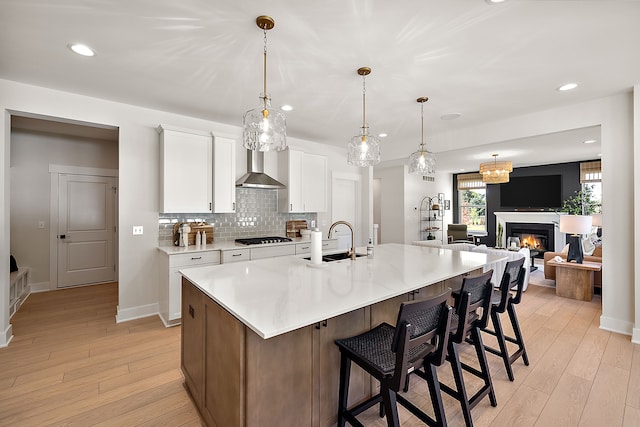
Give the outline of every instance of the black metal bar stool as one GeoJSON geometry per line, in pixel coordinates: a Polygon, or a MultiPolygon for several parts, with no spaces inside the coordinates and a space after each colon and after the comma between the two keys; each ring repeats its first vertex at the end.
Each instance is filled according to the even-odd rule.
{"type": "MultiPolygon", "coordinates": [[[[473,426],[471,411],[485,396],[489,396],[490,404],[495,407],[497,402],[481,337],[480,330],[487,325],[491,309],[491,301],[493,286],[491,280],[493,269],[478,276],[472,277],[464,277],[461,288],[454,296],[455,301],[451,324],[446,360],[450,362],[455,383],[455,389],[445,384],[440,383],[441,390],[453,397],[460,402],[466,426],[473,426]],[[480,370],[460,361],[458,346],[466,341],[474,346],[480,370]],[[463,377],[463,370],[481,379],[484,383],[482,387],[469,398],[463,377]]],[[[415,371],[416,375],[424,378],[422,371],[415,371]]]]}
{"type": "Polygon", "coordinates": [[[386,414],[387,426],[399,426],[397,403],[401,404],[428,425],[435,426],[446,426],[446,422],[436,369],[445,359],[451,316],[451,308],[446,304],[451,292],[448,291],[431,299],[404,303],[400,307],[396,327],[383,323],[366,332],[354,337],[336,340],[341,356],[338,419],[338,427],[344,427],[347,420],[351,425],[363,427],[355,417],[375,404],[382,403],[381,415],[386,414]],[[404,385],[409,374],[420,367],[424,368],[436,419],[430,417],[398,393],[404,385]],[[351,409],[347,408],[349,382],[351,362],[355,363],[380,382],[380,393],[351,409]]]}
{"type": "Polygon", "coordinates": [[[525,270],[523,266],[525,260],[522,258],[507,263],[504,272],[499,289],[494,290],[492,298],[491,317],[493,330],[486,327],[481,330],[496,337],[500,349],[496,349],[485,345],[485,350],[490,353],[500,356],[503,360],[508,377],[510,381],[514,381],[514,377],[512,364],[521,357],[525,365],[529,366],[529,360],[526,351],[524,342],[516,314],[515,305],[520,303],[524,286],[525,270]],[[507,310],[515,337],[505,335],[500,319],[500,314],[507,310]],[[508,349],[507,342],[509,342],[517,345],[517,350],[510,354],[508,349]],[[515,290],[515,295],[510,292],[515,290]]]}

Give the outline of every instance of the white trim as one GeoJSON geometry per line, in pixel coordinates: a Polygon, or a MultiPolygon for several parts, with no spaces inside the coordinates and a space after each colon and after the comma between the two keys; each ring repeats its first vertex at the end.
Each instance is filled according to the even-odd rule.
{"type": "Polygon", "coordinates": [[[631,342],[634,344],[640,344],[640,328],[633,328],[632,337],[632,338],[631,342]]]}
{"type": "Polygon", "coordinates": [[[31,283],[30,285],[31,289],[31,293],[36,293],[45,292],[53,290],[56,288],[52,288],[50,282],[44,281],[46,282],[31,283]]]}
{"type": "Polygon", "coordinates": [[[105,176],[118,177],[118,170],[116,169],[97,168],[89,167],[83,167],[63,165],[49,164],[49,173],[54,174],[69,174],[84,175],[105,176]]]}
{"type": "Polygon", "coordinates": [[[121,309],[118,305],[116,319],[116,323],[120,323],[141,318],[153,316],[159,314],[159,308],[158,303],[151,304],[140,306],[125,309],[121,309]]]}
{"type": "MultiPolygon", "coordinates": [[[[59,193],[58,188],[60,174],[88,175],[93,176],[112,177],[116,178],[116,189],[119,189],[118,169],[112,169],[70,166],[66,165],[49,164],[50,182],[50,239],[49,248],[50,258],[49,289],[39,289],[38,291],[52,290],[58,288],[58,241],[57,237],[58,231],[59,193]]],[[[117,230],[119,226],[119,213],[118,194],[116,193],[114,200],[114,224],[116,228],[114,231],[114,249],[115,279],[117,282],[119,275],[119,242],[117,230]]]]}
{"type": "Polygon", "coordinates": [[[8,346],[11,341],[13,337],[12,330],[12,324],[10,323],[9,322],[8,326],[2,334],[0,334],[0,348],[3,348],[8,346]]]}
{"type": "Polygon", "coordinates": [[[600,329],[629,336],[633,335],[633,326],[632,322],[622,320],[603,316],[600,317],[600,329]]]}

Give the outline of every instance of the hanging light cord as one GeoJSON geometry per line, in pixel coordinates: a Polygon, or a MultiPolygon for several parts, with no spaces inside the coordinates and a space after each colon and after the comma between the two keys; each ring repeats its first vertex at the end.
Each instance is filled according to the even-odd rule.
{"type": "Polygon", "coordinates": [[[421,154],[424,154],[424,102],[421,102],[421,154]]]}
{"type": "Polygon", "coordinates": [[[265,118],[268,116],[267,103],[267,82],[266,78],[267,70],[267,31],[266,26],[264,28],[263,26],[264,38],[263,65],[263,100],[264,106],[263,115],[265,118]]]}
{"type": "Polygon", "coordinates": [[[366,97],[366,75],[363,75],[363,124],[362,129],[363,127],[363,136],[362,138],[363,142],[366,141],[365,130],[366,132],[366,101],[365,103],[366,97]]]}

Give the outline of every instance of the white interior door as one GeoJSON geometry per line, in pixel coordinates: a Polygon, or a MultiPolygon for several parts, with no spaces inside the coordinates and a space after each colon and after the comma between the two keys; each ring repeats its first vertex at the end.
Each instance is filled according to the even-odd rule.
{"type": "Polygon", "coordinates": [[[115,196],[116,182],[114,177],[84,175],[60,174],[58,182],[59,208],[58,221],[58,287],[65,287],[114,281],[115,277],[114,249],[115,231],[115,196]]]}
{"type": "MultiPolygon", "coordinates": [[[[355,175],[350,175],[334,174],[332,177],[332,221],[344,220],[348,222],[354,227],[356,246],[360,245],[360,234],[359,230],[360,224],[359,218],[360,195],[360,183],[359,176],[355,175]]],[[[338,225],[334,230],[334,235],[338,240],[340,249],[349,249],[351,246],[351,234],[349,228],[343,225],[338,225]]]]}

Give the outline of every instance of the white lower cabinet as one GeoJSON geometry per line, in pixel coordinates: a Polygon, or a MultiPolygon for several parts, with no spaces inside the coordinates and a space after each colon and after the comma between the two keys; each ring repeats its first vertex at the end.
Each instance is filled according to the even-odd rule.
{"type": "Polygon", "coordinates": [[[162,256],[159,292],[159,313],[162,321],[167,327],[181,324],[181,280],[182,276],[179,271],[191,267],[198,267],[202,266],[220,264],[221,259],[219,250],[204,251],[175,254],[171,254],[161,251],[162,256]]]}

